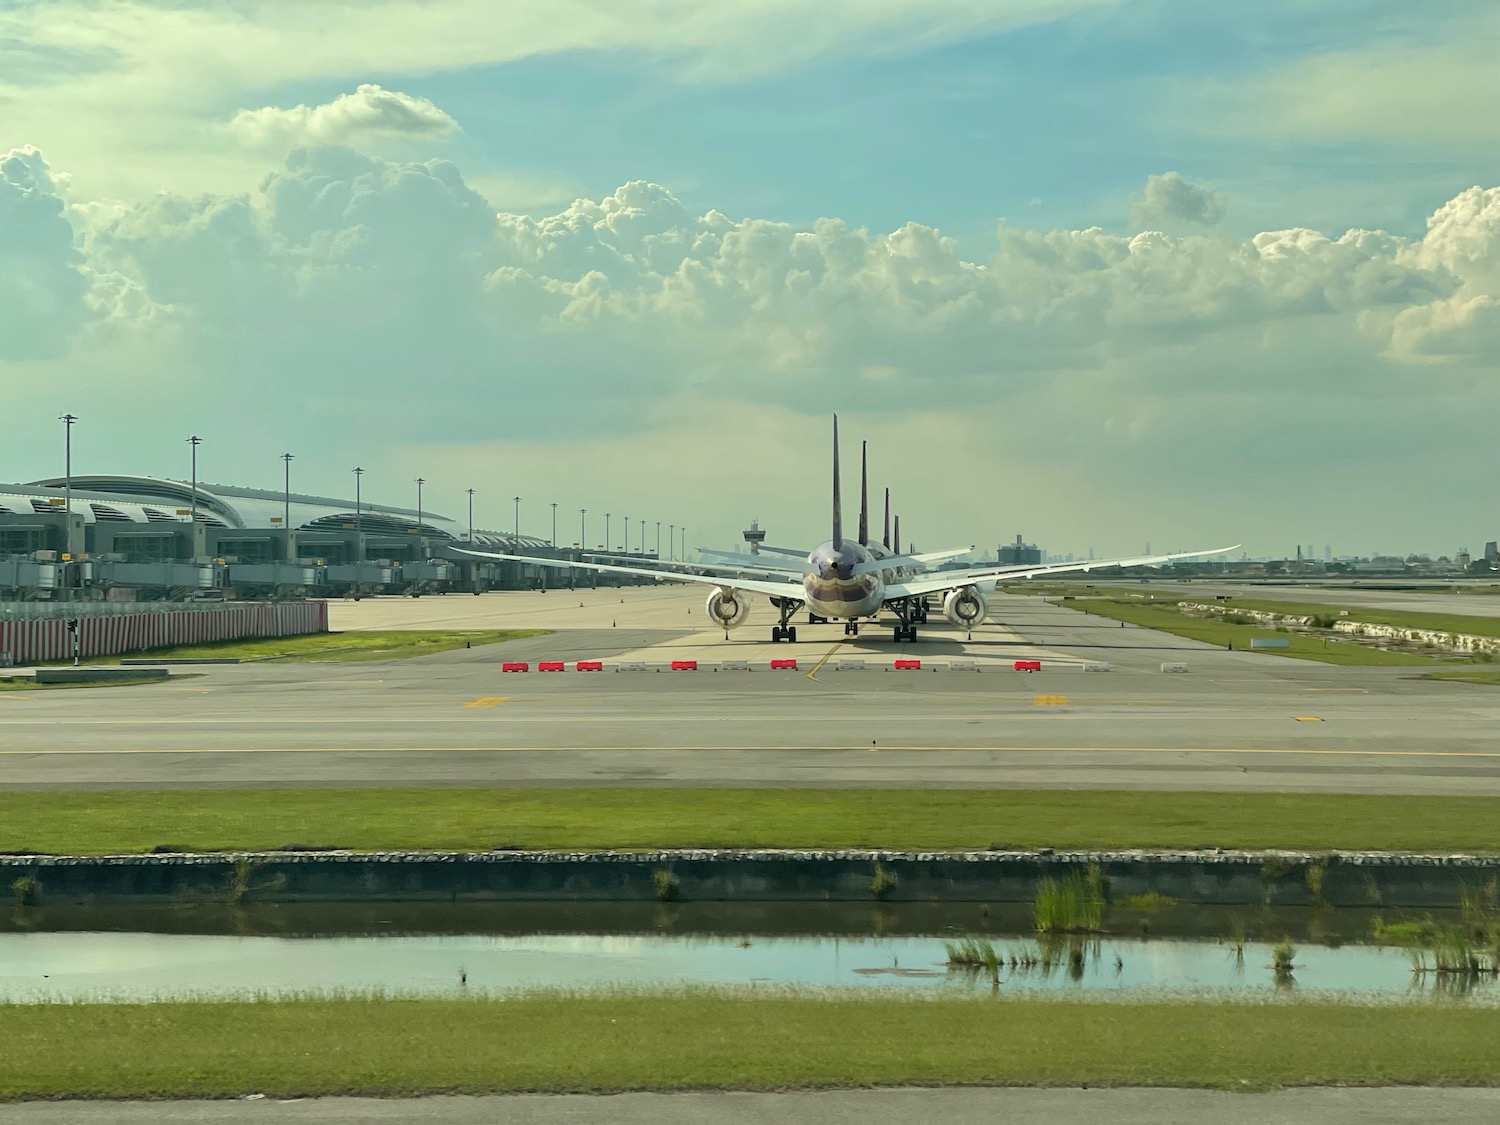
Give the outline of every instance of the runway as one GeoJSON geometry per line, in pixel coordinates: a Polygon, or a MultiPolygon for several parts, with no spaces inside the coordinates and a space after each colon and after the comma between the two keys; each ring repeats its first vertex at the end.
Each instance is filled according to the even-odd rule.
{"type": "Polygon", "coordinates": [[[996,597],[991,620],[971,641],[936,620],[915,644],[895,649],[884,629],[845,643],[839,626],[803,627],[798,646],[768,643],[771,610],[766,605],[727,645],[703,624],[697,593],[649,589],[368,602],[335,606],[335,626],[400,627],[504,627],[564,619],[568,626],[551,636],[397,662],[245,665],[205,668],[202,675],[158,686],[0,695],[0,787],[439,785],[1015,786],[1500,794],[1500,691],[1485,686],[1427,681],[1411,668],[1346,668],[1216,648],[1075,613],[1029,597],[996,597]],[[770,653],[799,658],[796,672],[501,673],[504,660],[581,659],[690,651],[761,661],[770,653]],[[892,671],[888,664],[897,651],[941,661],[960,655],[980,661],[981,672],[892,671]],[[865,671],[811,670],[834,652],[865,657],[865,671]],[[1044,672],[1016,673],[1010,666],[1021,655],[1044,657],[1044,672]],[[1188,674],[1162,673],[1162,661],[1185,662],[1188,674]],[[1081,672],[1084,660],[1109,663],[1108,673],[1081,672]]]}

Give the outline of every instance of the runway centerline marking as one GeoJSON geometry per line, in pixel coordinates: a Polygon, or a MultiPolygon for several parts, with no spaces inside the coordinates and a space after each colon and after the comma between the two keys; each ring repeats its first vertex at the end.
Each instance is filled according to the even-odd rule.
{"type": "Polygon", "coordinates": [[[482,696],[462,704],[466,708],[492,708],[507,701],[508,697],[498,696],[482,696]]]}

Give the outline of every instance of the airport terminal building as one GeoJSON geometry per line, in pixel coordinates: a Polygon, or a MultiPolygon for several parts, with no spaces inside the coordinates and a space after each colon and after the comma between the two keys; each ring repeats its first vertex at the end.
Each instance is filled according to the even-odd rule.
{"type": "Polygon", "coordinates": [[[580,559],[577,547],[559,550],[540,538],[476,529],[472,530],[441,514],[358,500],[128,475],[76,475],[0,486],[0,599],[47,600],[151,600],[173,597],[285,597],[440,592],[566,584],[592,584],[596,576],[580,574],[571,583],[554,571],[517,562],[476,560],[457,549],[580,559]]]}

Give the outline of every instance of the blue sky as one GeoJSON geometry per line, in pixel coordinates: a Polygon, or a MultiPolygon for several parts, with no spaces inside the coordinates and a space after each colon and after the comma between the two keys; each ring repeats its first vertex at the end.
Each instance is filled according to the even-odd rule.
{"type": "Polygon", "coordinates": [[[290,447],[307,486],[337,492],[354,462],[377,467],[367,483],[430,479],[435,505],[482,480],[481,517],[508,527],[503,495],[553,495],[566,508],[660,511],[723,544],[754,514],[799,540],[822,530],[827,414],[874,441],[926,540],[994,543],[1022,530],[1055,551],[1244,541],[1260,553],[1297,541],[1451,551],[1493,538],[1498,470],[1480,454],[1500,428],[1500,85],[1492,75],[1500,34],[1489,4],[1384,1],[1239,5],[1091,0],[751,0],[528,4],[503,0],[202,4],[20,0],[0,5],[0,376],[11,409],[32,418],[0,478],[51,474],[59,399],[94,426],[78,434],[94,469],[174,473],[181,431],[214,431],[205,452],[219,477],[255,485],[290,447]],[[1436,468],[1457,449],[1487,467],[1454,479],[1436,468]]]}

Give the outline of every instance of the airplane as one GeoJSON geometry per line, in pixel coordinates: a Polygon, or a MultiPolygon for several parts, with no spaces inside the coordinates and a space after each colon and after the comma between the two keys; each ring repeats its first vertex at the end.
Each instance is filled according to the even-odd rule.
{"type": "Polygon", "coordinates": [[[764,594],[778,611],[780,622],[772,628],[772,643],[797,641],[797,630],[790,620],[805,605],[812,620],[843,620],[845,636],[858,636],[860,623],[887,608],[895,614],[894,643],[916,643],[918,624],[926,621],[929,595],[941,595],[942,615],[953,625],[970,631],[988,615],[988,596],[997,580],[1118,567],[1150,565],[1234,551],[1238,545],[1218,549],[1109,560],[1015,566],[980,566],[930,573],[915,572],[916,558],[870,542],[863,485],[858,538],[847,539],[843,531],[837,415],[833,419],[832,525],[830,539],[811,550],[797,572],[765,573],[759,578],[541,558],[463,550],[465,554],[561,569],[582,569],[638,576],[667,577],[714,587],[707,600],[707,616],[727,634],[748,619],[751,594],[764,594]]]}
{"type": "MultiPolygon", "coordinates": [[[[903,555],[900,548],[900,516],[895,517],[895,544],[892,548],[890,488],[885,489],[885,516],[884,535],[881,541],[871,541],[868,524],[868,443],[861,442],[861,493],[860,542],[866,545],[873,556],[888,561],[882,576],[886,582],[901,580],[931,569],[931,565],[972,553],[974,545],[903,555]]],[[[692,569],[751,574],[789,574],[802,576],[809,553],[807,549],[775,546],[759,542],[747,552],[698,547],[699,554],[708,558],[707,562],[691,563],[657,559],[648,560],[650,566],[677,570],[692,569]],[[768,555],[779,556],[773,560],[768,555]]],[[[584,556],[590,559],[630,564],[631,557],[607,552],[592,552],[584,556]]]]}

